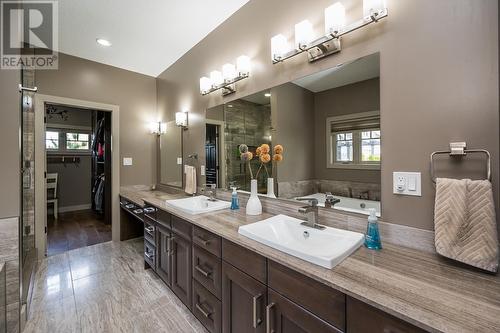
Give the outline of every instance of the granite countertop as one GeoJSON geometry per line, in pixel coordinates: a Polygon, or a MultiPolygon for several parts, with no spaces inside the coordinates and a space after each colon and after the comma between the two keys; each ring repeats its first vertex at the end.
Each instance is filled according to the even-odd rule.
{"type": "Polygon", "coordinates": [[[221,211],[197,215],[191,215],[165,205],[165,200],[182,197],[183,195],[127,187],[121,190],[121,195],[134,203],[142,205],[147,203],[169,212],[192,223],[262,255],[373,306],[431,332],[500,332],[500,276],[483,272],[441,257],[437,255],[387,243],[383,243],[384,248],[378,252],[361,247],[356,252],[332,269],[327,269],[307,262],[269,247],[238,234],[238,226],[255,222],[273,216],[267,213],[257,216],[246,216],[243,208],[238,211],[221,211]]]}

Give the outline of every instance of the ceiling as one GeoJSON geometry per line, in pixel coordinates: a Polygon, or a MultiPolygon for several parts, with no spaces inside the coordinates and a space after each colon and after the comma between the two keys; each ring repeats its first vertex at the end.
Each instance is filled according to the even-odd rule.
{"type": "Polygon", "coordinates": [[[59,2],[59,52],[79,57],[156,77],[236,11],[249,0],[149,0],[145,1],[129,0],[65,0],[59,2]],[[112,47],[104,47],[96,44],[96,38],[104,38],[112,43],[112,47]]]}
{"type": "Polygon", "coordinates": [[[379,52],[371,55],[363,57],[347,63],[340,64],[335,67],[295,80],[293,83],[315,93],[366,80],[378,77],[380,76],[380,57],[379,52]]]}

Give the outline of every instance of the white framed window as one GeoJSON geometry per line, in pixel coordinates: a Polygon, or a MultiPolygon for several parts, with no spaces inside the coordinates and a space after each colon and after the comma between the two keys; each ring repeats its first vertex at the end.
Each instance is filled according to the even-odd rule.
{"type": "Polygon", "coordinates": [[[46,131],[45,140],[45,145],[47,150],[58,150],[60,146],[59,145],[59,132],[55,130],[48,130],[46,131]]]}
{"type": "Polygon", "coordinates": [[[90,148],[89,135],[88,133],[68,132],[66,134],[66,150],[89,150],[90,148]]]}
{"type": "Polygon", "coordinates": [[[380,115],[379,111],[372,111],[343,116],[329,117],[326,122],[327,138],[327,168],[362,169],[380,169],[381,157],[381,142],[380,115]]]}
{"type": "Polygon", "coordinates": [[[46,128],[45,134],[46,150],[51,153],[55,154],[59,153],[70,154],[91,154],[91,141],[92,139],[91,130],[84,129],[58,128],[46,128]]]}

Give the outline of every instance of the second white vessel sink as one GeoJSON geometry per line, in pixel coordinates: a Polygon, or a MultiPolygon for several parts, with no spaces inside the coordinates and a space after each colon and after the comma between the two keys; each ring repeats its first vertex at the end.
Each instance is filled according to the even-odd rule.
{"type": "Polygon", "coordinates": [[[208,197],[204,196],[197,196],[180,199],[170,200],[166,200],[166,204],[190,214],[200,214],[230,208],[231,204],[230,202],[218,200],[214,201],[210,201],[208,197]]]}
{"type": "Polygon", "coordinates": [[[360,233],[328,227],[323,230],[321,230],[301,225],[302,220],[284,215],[278,215],[265,220],[239,227],[238,233],[242,235],[279,250],[307,261],[330,269],[334,267],[351,254],[363,244],[364,240],[364,235],[360,233]]]}

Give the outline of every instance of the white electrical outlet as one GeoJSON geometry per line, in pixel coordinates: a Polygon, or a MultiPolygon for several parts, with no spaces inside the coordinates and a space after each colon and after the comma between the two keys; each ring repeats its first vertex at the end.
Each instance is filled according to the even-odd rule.
{"type": "Polygon", "coordinates": [[[421,172],[393,172],[393,193],[400,195],[417,196],[421,196],[421,172]]]}

